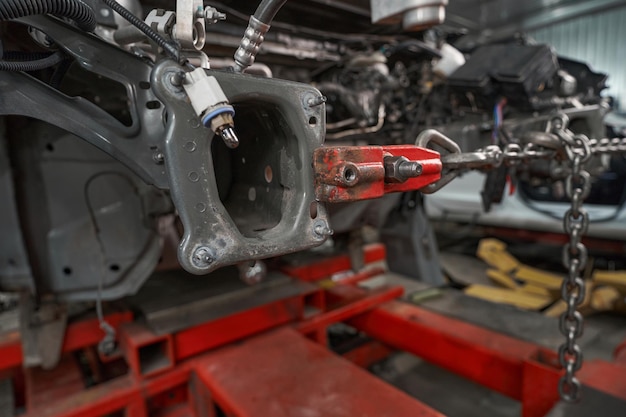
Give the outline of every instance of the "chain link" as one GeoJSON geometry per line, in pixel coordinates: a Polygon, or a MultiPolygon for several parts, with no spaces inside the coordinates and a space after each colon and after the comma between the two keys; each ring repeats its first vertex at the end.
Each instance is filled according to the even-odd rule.
{"type": "MultiPolygon", "coordinates": [[[[564,230],[569,236],[569,242],[564,245],[562,262],[568,273],[562,284],[561,291],[561,296],[567,307],[560,317],[559,326],[561,333],[565,336],[565,340],[559,349],[559,361],[565,372],[559,382],[558,388],[561,399],[568,402],[574,402],[579,399],[581,384],[575,373],[582,367],[583,355],[577,340],[583,334],[583,315],[577,310],[585,299],[585,284],[582,275],[587,263],[588,256],[586,247],[581,241],[589,226],[589,217],[587,212],[582,206],[584,200],[588,197],[591,190],[591,176],[584,168],[585,163],[590,159],[593,154],[591,140],[583,135],[573,135],[566,130],[566,126],[561,126],[556,133],[563,139],[571,170],[565,181],[565,192],[571,202],[571,208],[564,213],[563,226],[564,230]]],[[[611,142],[600,141],[596,153],[609,149],[611,142]]]]}
{"type": "MultiPolygon", "coordinates": [[[[589,159],[595,155],[626,153],[626,138],[600,139],[590,139],[583,135],[576,135],[569,131],[567,116],[561,114],[554,117],[548,124],[547,132],[536,132],[522,145],[514,143],[508,144],[503,148],[493,145],[468,153],[451,153],[440,157],[446,174],[446,183],[466,169],[489,170],[504,165],[514,167],[539,159],[557,159],[567,163],[571,170],[565,179],[565,192],[571,203],[563,218],[563,229],[570,239],[563,247],[562,262],[568,273],[562,284],[561,296],[567,308],[559,318],[559,329],[565,338],[558,351],[559,360],[565,372],[559,381],[558,388],[561,399],[568,402],[575,402],[580,398],[581,384],[575,374],[582,368],[583,353],[576,340],[583,335],[583,315],[577,310],[585,299],[586,292],[585,283],[582,276],[587,264],[588,252],[582,240],[589,226],[589,216],[582,204],[591,192],[591,175],[584,168],[589,159]]],[[[427,192],[433,192],[445,185],[434,184],[427,192]]]]}

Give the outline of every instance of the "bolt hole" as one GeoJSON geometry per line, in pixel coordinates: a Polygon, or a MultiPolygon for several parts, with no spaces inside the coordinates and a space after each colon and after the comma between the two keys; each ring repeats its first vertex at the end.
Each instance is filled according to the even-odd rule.
{"type": "Polygon", "coordinates": [[[347,182],[351,182],[355,181],[357,176],[355,171],[351,168],[347,168],[344,172],[344,177],[347,182]]]}
{"type": "Polygon", "coordinates": [[[69,267],[69,266],[65,266],[67,267],[64,267],[62,271],[63,271],[64,274],[68,276],[72,274],[72,268],[69,267]]]}
{"type": "Polygon", "coordinates": [[[149,101],[146,103],[146,107],[149,109],[159,109],[161,105],[162,104],[158,101],[154,100],[153,101],[149,101]]]}
{"type": "Polygon", "coordinates": [[[112,272],[116,272],[120,270],[120,266],[117,264],[111,264],[109,268],[112,272]]]}
{"type": "Polygon", "coordinates": [[[149,90],[151,87],[150,83],[145,81],[140,81],[139,84],[140,89],[147,90],[149,90]]]}
{"type": "Polygon", "coordinates": [[[313,116],[309,118],[309,121],[308,121],[311,126],[313,126],[317,124],[317,118],[314,116],[313,116]]]}
{"type": "Polygon", "coordinates": [[[271,183],[271,182],[273,178],[273,173],[272,169],[270,165],[267,165],[264,170],[264,176],[267,183],[271,183]]]}
{"type": "Polygon", "coordinates": [[[17,263],[14,258],[9,258],[8,261],[8,265],[12,267],[14,267],[18,264],[17,263]]]}
{"type": "Polygon", "coordinates": [[[194,26],[192,30],[192,36],[193,44],[195,47],[202,48],[205,41],[205,29],[201,22],[195,22],[194,26]]]}
{"type": "Polygon", "coordinates": [[[313,201],[310,205],[310,215],[311,219],[316,219],[318,215],[318,205],[317,201],[313,201]]]}
{"type": "Polygon", "coordinates": [[[53,152],[54,150],[55,149],[53,144],[52,143],[48,143],[45,145],[45,149],[50,152],[53,152]]]}

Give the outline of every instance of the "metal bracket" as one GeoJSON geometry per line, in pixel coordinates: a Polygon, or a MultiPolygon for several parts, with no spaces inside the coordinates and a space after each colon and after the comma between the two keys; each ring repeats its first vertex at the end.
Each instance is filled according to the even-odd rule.
{"type": "Polygon", "coordinates": [[[204,9],[202,0],[177,0],[176,5],[176,12],[175,39],[180,42],[182,49],[193,50],[200,50],[204,47],[206,35],[204,9]]]}
{"type": "Polygon", "coordinates": [[[95,105],[80,97],[69,97],[49,86],[23,73],[0,71],[0,115],[21,115],[38,119],[67,130],[106,152],[126,165],[147,183],[165,189],[168,185],[165,170],[153,160],[153,147],[161,147],[164,134],[163,115],[160,105],[150,105],[157,101],[149,85],[151,66],[142,59],[64,23],[57,19],[43,16],[34,16],[18,20],[43,31],[67,53],[75,58],[78,64],[87,70],[120,83],[126,88],[132,120],[131,126],[126,126],[95,105]]]}
{"type": "Polygon", "coordinates": [[[307,85],[279,80],[258,78],[245,75],[212,71],[207,72],[216,77],[236,111],[235,123],[241,140],[240,146],[234,150],[223,149],[222,157],[214,161],[213,156],[223,143],[213,140],[213,133],[201,124],[182,89],[172,84],[172,77],[183,69],[172,61],[163,61],[156,66],[152,75],[152,83],[155,93],[165,105],[168,115],[167,130],[164,149],[165,165],[170,183],[171,195],[185,229],[178,253],[180,263],[188,271],[195,274],[205,274],[222,266],[298,251],[321,244],[328,237],[314,232],[318,222],[327,223],[325,209],[320,206],[314,219],[310,214],[310,204],[315,202],[311,162],[314,149],[322,145],[325,122],[324,105],[312,108],[303,104],[303,97],[312,94],[319,95],[318,91],[307,85]],[[281,214],[255,228],[254,212],[263,212],[264,202],[272,205],[267,212],[281,214]],[[218,186],[219,176],[233,174],[229,190],[220,192],[218,186]],[[268,130],[264,132],[256,129],[246,117],[253,118],[268,130]],[[215,169],[215,163],[230,164],[230,171],[215,169]]]}

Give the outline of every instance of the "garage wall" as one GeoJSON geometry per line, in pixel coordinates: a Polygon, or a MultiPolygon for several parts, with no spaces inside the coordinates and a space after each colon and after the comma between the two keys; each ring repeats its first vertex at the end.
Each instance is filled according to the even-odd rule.
{"type": "Polygon", "coordinates": [[[609,74],[608,84],[610,88],[604,94],[615,96],[619,101],[621,111],[626,112],[626,6],[599,13],[580,17],[570,20],[553,24],[540,29],[532,30],[527,32],[539,42],[553,45],[559,55],[587,62],[595,70],[609,74]]]}

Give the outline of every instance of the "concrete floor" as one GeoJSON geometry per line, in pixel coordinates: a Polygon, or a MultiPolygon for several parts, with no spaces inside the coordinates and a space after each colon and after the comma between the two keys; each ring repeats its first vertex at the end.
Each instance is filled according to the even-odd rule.
{"type": "Polygon", "coordinates": [[[388,382],[449,417],[517,417],[521,415],[521,408],[520,403],[458,376],[443,369],[427,363],[416,357],[405,353],[396,355],[392,358],[374,369],[374,373],[388,382]]]}

